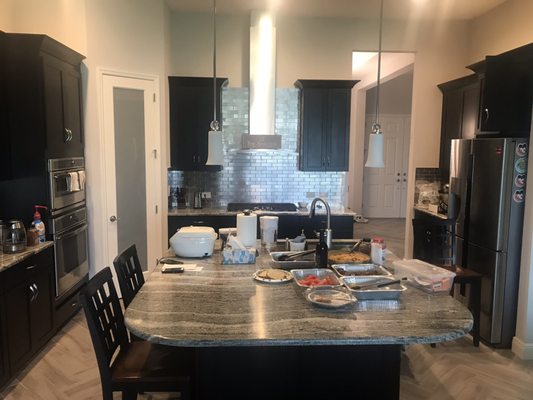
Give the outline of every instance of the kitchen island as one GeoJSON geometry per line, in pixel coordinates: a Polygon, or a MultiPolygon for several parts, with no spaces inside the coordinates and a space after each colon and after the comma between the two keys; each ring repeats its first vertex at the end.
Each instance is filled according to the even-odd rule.
{"type": "Polygon", "coordinates": [[[468,309],[448,295],[430,295],[411,287],[404,292],[399,302],[357,302],[345,309],[332,310],[317,307],[305,300],[302,289],[293,282],[278,284],[266,284],[255,281],[251,275],[259,268],[272,266],[267,253],[261,252],[255,265],[233,266],[221,265],[221,254],[216,251],[213,257],[191,261],[202,267],[201,271],[178,274],[162,274],[158,268],[153,271],[125,313],[125,324],[133,334],[150,341],[169,345],[195,348],[198,356],[198,397],[204,399],[300,399],[366,398],[395,399],[399,397],[400,358],[403,345],[451,341],[463,336],[472,328],[472,317],[468,309]]]}

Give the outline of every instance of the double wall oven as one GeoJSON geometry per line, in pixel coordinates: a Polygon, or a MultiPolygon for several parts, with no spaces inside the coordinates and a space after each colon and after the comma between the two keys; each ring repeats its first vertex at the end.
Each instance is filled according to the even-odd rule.
{"type": "Polygon", "coordinates": [[[87,246],[88,242],[87,221],[87,214],[85,198],[85,166],[83,157],[48,159],[50,206],[50,218],[47,226],[54,242],[56,282],[56,301],[59,302],[73,290],[78,287],[80,283],[88,278],[89,267],[87,246]]]}

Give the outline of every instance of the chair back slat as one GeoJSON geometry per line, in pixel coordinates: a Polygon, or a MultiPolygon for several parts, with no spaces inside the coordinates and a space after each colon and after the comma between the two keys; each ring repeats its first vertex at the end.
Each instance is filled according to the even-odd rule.
{"type": "Polygon", "coordinates": [[[143,272],[139,260],[135,244],[133,244],[116,257],[113,262],[119,283],[125,308],[127,308],[139,290],[145,282],[143,272]]]}
{"type": "Polygon", "coordinates": [[[128,345],[129,341],[126,329],[124,323],[124,319],[117,293],[114,285],[110,268],[106,267],[92,278],[90,280],[85,289],[80,296],[81,302],[83,306],[96,355],[101,376],[103,380],[110,379],[111,375],[110,366],[113,356],[119,347],[128,345]]]}

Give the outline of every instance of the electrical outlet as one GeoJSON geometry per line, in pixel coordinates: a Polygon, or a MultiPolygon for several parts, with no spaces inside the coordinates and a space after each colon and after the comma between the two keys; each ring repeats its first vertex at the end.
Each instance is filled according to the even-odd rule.
{"type": "Polygon", "coordinates": [[[211,199],[211,192],[202,192],[202,199],[211,199]]]}

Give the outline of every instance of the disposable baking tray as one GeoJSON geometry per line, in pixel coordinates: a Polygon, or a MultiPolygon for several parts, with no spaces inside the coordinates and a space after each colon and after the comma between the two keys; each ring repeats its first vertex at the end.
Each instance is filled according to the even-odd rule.
{"type": "Polygon", "coordinates": [[[339,276],[373,276],[377,275],[382,276],[388,276],[393,275],[382,266],[370,263],[371,264],[333,264],[332,267],[339,276]]]}
{"type": "Polygon", "coordinates": [[[400,296],[402,292],[407,288],[399,283],[389,286],[375,287],[370,287],[366,289],[353,289],[353,286],[357,286],[372,282],[381,282],[389,280],[392,282],[396,280],[396,278],[392,276],[345,276],[340,278],[341,282],[347,287],[358,300],[397,300],[400,296]]]}
{"type": "Polygon", "coordinates": [[[333,283],[330,285],[325,284],[319,286],[342,286],[341,282],[334,272],[328,269],[320,268],[313,268],[311,269],[294,269],[290,271],[292,274],[297,285],[304,288],[313,287],[317,287],[317,286],[307,285],[302,282],[306,277],[310,276],[314,276],[319,279],[327,278],[333,283]]]}
{"type": "Polygon", "coordinates": [[[295,254],[300,252],[298,251],[282,251],[278,252],[272,252],[270,253],[272,261],[276,268],[279,268],[289,270],[293,269],[314,268],[315,266],[314,254],[308,254],[302,257],[295,260],[281,261],[279,259],[280,256],[285,255],[290,255],[295,254]]]}

